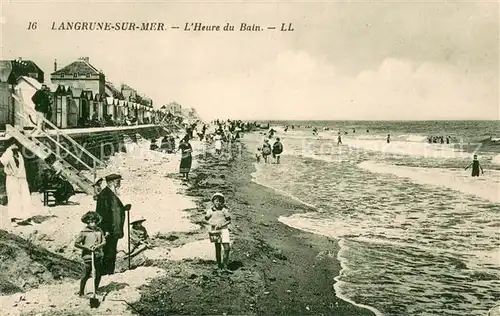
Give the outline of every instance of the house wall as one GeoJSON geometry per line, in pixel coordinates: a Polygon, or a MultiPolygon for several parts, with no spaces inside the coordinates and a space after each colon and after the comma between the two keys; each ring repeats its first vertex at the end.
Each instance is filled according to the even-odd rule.
{"type": "MultiPolygon", "coordinates": [[[[70,135],[73,139],[101,160],[108,160],[114,153],[125,152],[124,140],[124,136],[128,135],[132,140],[136,141],[136,134],[140,134],[143,138],[148,139],[153,137],[158,138],[165,136],[164,130],[156,126],[137,126],[133,128],[124,129],[118,127],[114,129],[105,128],[93,129],[91,131],[70,135]]],[[[41,160],[28,153],[25,156],[25,160],[28,182],[31,192],[36,192],[40,187],[40,178],[42,171],[47,167],[41,160]]],[[[7,203],[5,188],[5,174],[2,166],[0,169],[0,204],[6,205],[7,203]]],[[[55,145],[45,138],[38,138],[55,151],[55,145]]],[[[5,150],[5,140],[0,140],[0,156],[5,150]]],[[[74,153],[78,155],[78,149],[75,149],[73,145],[65,145],[74,153]]],[[[90,161],[83,159],[87,164],[91,165],[90,161]]]]}
{"type": "Polygon", "coordinates": [[[0,85],[0,129],[5,130],[5,125],[13,123],[11,121],[13,118],[14,102],[11,96],[11,86],[5,82],[1,82],[0,85]]]}
{"type": "MultiPolygon", "coordinates": [[[[24,102],[14,101],[14,106],[16,110],[16,113],[22,113],[24,112],[26,116],[30,113],[29,110],[34,110],[35,106],[31,99],[35,92],[36,92],[36,88],[22,80],[15,88],[15,94],[24,102]],[[29,109],[24,108],[29,106],[29,109]]],[[[19,126],[30,127],[34,127],[34,124],[29,120],[22,119],[19,115],[15,115],[14,120],[14,124],[19,126]]]]}

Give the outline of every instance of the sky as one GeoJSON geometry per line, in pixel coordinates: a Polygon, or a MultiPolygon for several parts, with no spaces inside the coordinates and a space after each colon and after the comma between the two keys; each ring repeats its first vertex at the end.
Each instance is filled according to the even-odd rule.
{"type": "Polygon", "coordinates": [[[89,57],[90,63],[105,73],[106,79],[116,84],[126,83],[152,99],[156,107],[175,101],[186,107],[194,107],[204,119],[225,118],[251,120],[274,119],[371,120],[500,119],[499,92],[499,2],[390,1],[240,2],[221,1],[204,3],[192,1],[161,2],[89,1],[82,3],[63,1],[40,2],[11,0],[2,2],[0,8],[1,59],[23,58],[35,61],[50,79],[55,58],[60,68],[83,56],[89,57]],[[181,28],[158,32],[82,31],[53,31],[51,27],[67,21],[136,22],[160,22],[181,28]],[[235,26],[235,32],[185,32],[184,24],[192,22],[224,26],[227,22],[235,26]],[[258,32],[239,32],[240,23],[261,25],[265,30],[258,32]],[[291,23],[295,31],[279,32],[281,23],[291,23]],[[37,21],[37,30],[27,30],[30,21],[37,21]],[[276,26],[277,30],[268,30],[267,26],[276,26]]]}

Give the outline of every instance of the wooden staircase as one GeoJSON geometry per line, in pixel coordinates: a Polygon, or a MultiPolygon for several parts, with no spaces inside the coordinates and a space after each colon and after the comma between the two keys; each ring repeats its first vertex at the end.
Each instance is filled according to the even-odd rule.
{"type": "Polygon", "coordinates": [[[181,125],[179,124],[174,123],[170,122],[170,123],[166,121],[167,117],[166,115],[157,125],[158,125],[165,131],[169,133],[176,129],[182,130],[183,129],[181,125]]]}
{"type": "MultiPolygon", "coordinates": [[[[40,136],[30,137],[16,127],[9,125],[6,126],[6,134],[13,137],[17,140],[26,148],[38,157],[46,162],[52,169],[74,185],[78,187],[86,193],[90,195],[95,195],[94,183],[96,182],[96,175],[97,169],[105,167],[107,165],[88,151],[68,135],[63,132],[59,129],[51,122],[44,118],[44,123],[52,128],[52,134],[46,131],[42,131],[40,136]],[[74,159],[77,164],[92,172],[94,180],[88,178],[80,171],[61,156],[61,150],[74,159]],[[80,154],[80,158],[61,143],[63,140],[69,142],[80,154]],[[55,151],[35,137],[41,137],[45,138],[56,145],[55,151]],[[92,161],[91,166],[82,160],[83,156],[92,161]]],[[[16,113],[23,121],[29,121],[29,116],[24,113],[16,113]]],[[[12,95],[16,101],[24,103],[17,95],[12,95]]],[[[34,109],[30,111],[29,105],[24,105],[26,110],[34,113],[34,109]]]]}

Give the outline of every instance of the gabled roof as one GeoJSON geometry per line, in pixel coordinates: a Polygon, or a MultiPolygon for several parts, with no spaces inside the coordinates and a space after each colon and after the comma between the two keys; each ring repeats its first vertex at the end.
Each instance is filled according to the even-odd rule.
{"type": "Polygon", "coordinates": [[[107,81],[106,80],[105,87],[105,94],[109,97],[117,98],[118,99],[123,98],[123,96],[120,90],[117,89],[111,82],[107,81]]]}
{"type": "Polygon", "coordinates": [[[134,91],[136,90],[132,88],[126,84],[122,84],[121,87],[122,90],[127,89],[125,90],[130,90],[134,91]]]}
{"type": "Polygon", "coordinates": [[[33,61],[27,60],[2,60],[0,63],[0,80],[4,82],[8,82],[11,84],[15,84],[18,78],[22,76],[28,76],[33,73],[35,73],[37,77],[41,74],[42,78],[38,78],[42,80],[43,82],[43,72],[33,61]]]}
{"type": "Polygon", "coordinates": [[[42,84],[35,79],[30,77],[24,76],[22,76],[17,79],[17,83],[22,80],[25,81],[34,88],[38,90],[41,88],[42,84]]]}
{"type": "Polygon", "coordinates": [[[100,74],[100,71],[88,62],[84,60],[79,59],[64,67],[52,73],[51,75],[59,75],[63,74],[66,75],[72,75],[76,73],[79,74],[87,74],[96,75],[100,74]]]}
{"type": "Polygon", "coordinates": [[[41,69],[37,64],[30,60],[16,60],[12,61],[14,69],[16,67],[18,67],[29,72],[43,72],[41,69]]]}

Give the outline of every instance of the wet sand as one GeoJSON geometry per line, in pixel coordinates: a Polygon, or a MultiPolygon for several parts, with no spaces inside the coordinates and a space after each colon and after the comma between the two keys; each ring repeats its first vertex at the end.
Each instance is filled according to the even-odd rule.
{"type": "Polygon", "coordinates": [[[253,182],[250,175],[255,171],[253,164],[253,155],[244,150],[232,163],[206,155],[205,159],[193,175],[188,193],[198,199],[199,209],[191,211],[191,220],[196,223],[202,223],[204,209],[209,206],[210,195],[221,191],[225,196],[233,218],[231,265],[232,275],[215,270],[212,246],[207,240],[207,230],[202,228],[196,232],[177,234],[183,239],[195,239],[178,249],[172,249],[173,255],[179,249],[175,260],[155,260],[154,264],[166,270],[166,275],[142,287],[141,299],[132,306],[143,315],[162,315],[181,314],[186,315],[205,314],[306,315],[374,315],[369,311],[349,304],[335,297],[333,283],[341,268],[336,258],[339,247],[335,240],[290,228],[278,221],[278,217],[310,211],[308,207],[253,182]]]}

